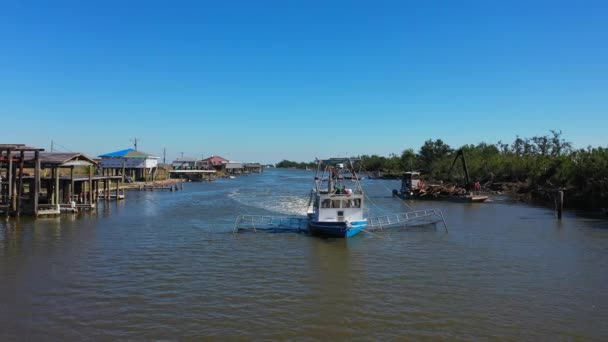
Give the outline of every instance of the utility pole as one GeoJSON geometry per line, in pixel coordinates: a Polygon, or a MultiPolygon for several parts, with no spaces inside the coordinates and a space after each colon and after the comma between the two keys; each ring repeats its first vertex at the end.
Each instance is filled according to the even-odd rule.
{"type": "Polygon", "coordinates": [[[51,142],[50,152],[54,152],[54,142],[52,139],[51,142]]]}
{"type": "Polygon", "coordinates": [[[138,141],[141,139],[135,138],[130,141],[134,143],[134,148],[137,152],[137,147],[138,141]]]}

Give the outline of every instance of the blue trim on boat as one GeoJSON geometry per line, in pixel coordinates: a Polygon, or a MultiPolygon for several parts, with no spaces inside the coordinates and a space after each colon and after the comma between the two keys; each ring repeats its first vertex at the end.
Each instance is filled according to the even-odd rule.
{"type": "Polygon", "coordinates": [[[349,227],[346,222],[321,222],[309,221],[309,227],[312,234],[321,236],[330,237],[351,237],[357,235],[367,224],[367,220],[357,221],[351,222],[351,226],[349,227]]]}

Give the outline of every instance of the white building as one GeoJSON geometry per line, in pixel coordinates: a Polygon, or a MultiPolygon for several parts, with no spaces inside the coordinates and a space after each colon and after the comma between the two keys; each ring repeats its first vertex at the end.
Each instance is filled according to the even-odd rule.
{"type": "Polygon", "coordinates": [[[127,149],[100,155],[100,165],[104,172],[115,172],[113,173],[131,177],[137,179],[153,180],[158,165],[159,157],[143,152],[132,149],[127,149]]]}

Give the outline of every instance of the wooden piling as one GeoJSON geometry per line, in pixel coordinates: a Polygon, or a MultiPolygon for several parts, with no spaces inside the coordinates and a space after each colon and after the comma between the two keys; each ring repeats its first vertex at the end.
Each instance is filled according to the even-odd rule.
{"type": "Polygon", "coordinates": [[[12,178],[13,174],[13,170],[12,151],[9,149],[7,152],[8,163],[7,174],[8,187],[7,196],[7,213],[9,213],[14,210],[12,196],[13,198],[13,180],[12,178]]]}
{"type": "Polygon", "coordinates": [[[127,159],[123,158],[122,169],[122,182],[126,181],[125,180],[125,172],[126,164],[126,160],[127,159]]]}
{"type": "Polygon", "coordinates": [[[23,179],[24,159],[25,155],[24,151],[20,151],[20,156],[19,172],[18,181],[17,201],[16,212],[16,216],[20,216],[21,208],[21,201],[23,194],[23,179]]]}
{"type": "Polygon", "coordinates": [[[50,180],[45,180],[45,186],[47,189],[47,200],[51,200],[50,201],[51,204],[55,204],[54,199],[55,201],[54,192],[54,183],[53,181],[55,177],[55,168],[51,168],[51,171],[50,180]]]}
{"type": "Polygon", "coordinates": [[[75,187],[74,180],[74,166],[71,166],[70,169],[70,205],[74,198],[75,187]]]}
{"type": "Polygon", "coordinates": [[[558,220],[561,220],[562,216],[563,209],[564,203],[564,192],[563,190],[559,190],[556,195],[556,206],[557,216],[558,220]]]}
{"type": "Polygon", "coordinates": [[[54,203],[55,205],[59,205],[60,203],[60,199],[59,194],[60,196],[59,181],[59,170],[56,166],[55,169],[55,176],[54,193],[54,203]]]}
{"type": "Polygon", "coordinates": [[[108,179],[107,178],[104,182],[104,199],[106,203],[110,201],[110,180],[108,179]]]}
{"type": "Polygon", "coordinates": [[[116,181],[116,200],[118,203],[119,195],[118,197],[119,191],[119,187],[121,183],[122,182],[116,181]]]}
{"type": "Polygon", "coordinates": [[[40,161],[40,155],[39,151],[35,151],[35,157],[34,180],[34,191],[33,195],[34,201],[34,214],[37,218],[38,215],[39,209],[39,204],[40,182],[40,171],[41,166],[40,161]]]}
{"type": "Polygon", "coordinates": [[[88,187],[89,193],[88,191],[89,196],[88,197],[89,205],[92,205],[93,203],[93,184],[92,177],[93,173],[92,166],[89,166],[89,172],[88,187]]]}

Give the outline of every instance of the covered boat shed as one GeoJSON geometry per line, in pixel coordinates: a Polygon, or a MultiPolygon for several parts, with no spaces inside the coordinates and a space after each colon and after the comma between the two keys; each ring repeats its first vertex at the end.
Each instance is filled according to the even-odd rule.
{"type": "Polygon", "coordinates": [[[44,175],[40,180],[39,206],[36,215],[46,215],[59,214],[62,210],[75,211],[79,209],[90,209],[94,208],[99,198],[99,193],[109,194],[103,198],[109,200],[112,185],[116,187],[116,194],[118,199],[119,187],[122,182],[122,176],[110,176],[94,175],[97,162],[87,155],[76,152],[59,153],[41,152],[40,157],[41,169],[44,175]]]}
{"type": "Polygon", "coordinates": [[[44,151],[44,149],[35,147],[27,146],[24,144],[0,144],[0,210],[7,215],[19,215],[23,209],[29,209],[36,214],[38,206],[38,196],[33,196],[29,208],[22,208],[22,203],[24,184],[26,153],[30,154],[29,161],[33,166],[34,180],[33,184],[28,184],[28,189],[33,189],[33,192],[37,194],[39,190],[41,166],[40,163],[40,151],[44,151]]]}
{"type": "Polygon", "coordinates": [[[228,174],[238,174],[243,173],[244,168],[243,164],[236,162],[232,162],[232,161],[225,164],[225,169],[228,174]]]}
{"type": "Polygon", "coordinates": [[[5,214],[18,216],[22,213],[38,216],[59,214],[62,210],[75,211],[79,208],[94,208],[101,190],[105,195],[110,193],[111,182],[115,182],[117,195],[122,177],[118,177],[93,175],[97,163],[91,158],[81,153],[74,152],[62,153],[40,152],[44,149],[28,148],[23,145],[19,148],[2,149],[4,145],[0,145],[0,171],[5,170],[5,176],[2,180],[0,201],[5,214]],[[100,189],[100,182],[104,188],[100,189]]]}

